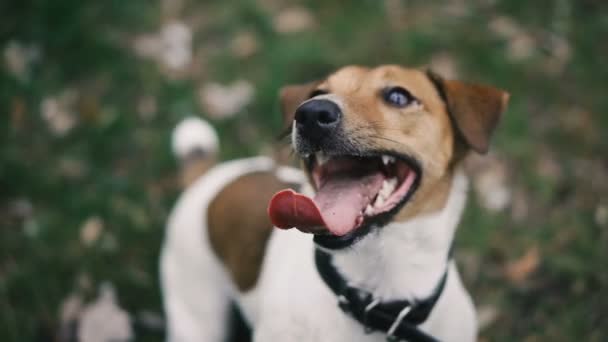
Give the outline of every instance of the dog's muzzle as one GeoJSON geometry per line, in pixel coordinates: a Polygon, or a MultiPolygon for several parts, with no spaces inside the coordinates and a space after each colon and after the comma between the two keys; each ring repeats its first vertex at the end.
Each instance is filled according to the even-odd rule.
{"type": "Polygon", "coordinates": [[[310,100],[301,105],[296,111],[295,116],[295,126],[297,134],[296,138],[300,147],[310,153],[320,150],[327,146],[331,141],[340,128],[342,119],[342,112],[339,106],[332,101],[324,99],[310,100]]]}

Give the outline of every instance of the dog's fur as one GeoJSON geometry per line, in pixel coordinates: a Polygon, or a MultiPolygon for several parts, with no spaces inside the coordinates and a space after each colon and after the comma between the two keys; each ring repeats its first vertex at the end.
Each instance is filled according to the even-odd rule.
{"type": "MultiPolygon", "coordinates": [[[[372,68],[354,66],[342,68],[325,79],[304,85],[288,86],[281,91],[281,103],[287,127],[291,124],[295,110],[315,89],[328,92],[314,97],[337,103],[343,114],[343,133],[362,150],[393,151],[413,157],[419,162],[422,172],[421,182],[415,194],[384,227],[373,232],[347,249],[333,252],[334,264],[349,282],[386,300],[425,298],[432,293],[447,266],[449,270],[446,286],[430,316],[419,328],[443,341],[473,341],[476,336],[476,319],[473,305],[462,284],[455,264],[447,259],[454,233],[466,201],[467,180],[459,165],[470,149],[484,154],[488,147],[490,136],[506,106],[508,94],[495,88],[444,80],[431,73],[391,65],[372,68]],[[406,89],[420,101],[419,105],[402,108],[387,106],[378,94],[387,85],[398,85],[406,89]]],[[[309,193],[315,192],[299,170],[277,166],[270,158],[258,157],[222,163],[208,170],[184,191],[169,219],[161,261],[161,277],[169,330],[168,339],[172,341],[223,341],[228,334],[227,317],[231,303],[236,302],[252,329],[254,341],[383,341],[386,335],[378,332],[366,334],[362,325],[337,308],[335,296],[317,274],[313,257],[314,245],[311,237],[296,230],[285,231],[273,229],[264,209],[274,192],[284,188],[301,186],[309,193]]],[[[216,146],[193,141],[191,146],[182,147],[181,157],[189,149],[201,158],[203,165],[215,156],[216,146]]],[[[298,132],[293,131],[294,145],[298,149],[298,132]]]]}

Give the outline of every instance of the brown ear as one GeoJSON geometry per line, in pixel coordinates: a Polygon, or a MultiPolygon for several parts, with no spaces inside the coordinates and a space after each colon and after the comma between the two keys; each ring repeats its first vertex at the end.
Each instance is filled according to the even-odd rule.
{"type": "Polygon", "coordinates": [[[288,85],[281,88],[280,93],[280,97],[281,111],[283,116],[284,128],[288,129],[292,124],[296,110],[301,103],[308,99],[312,91],[314,90],[318,83],[317,81],[308,83],[296,85],[288,85]]]}
{"type": "Polygon", "coordinates": [[[505,91],[489,86],[484,85],[468,84],[463,82],[451,80],[445,80],[430,71],[426,73],[438,89],[440,94],[445,102],[450,116],[454,125],[462,138],[467,145],[477,152],[483,154],[488,151],[489,143],[492,134],[499,121],[501,114],[505,111],[510,95],[505,91]]]}

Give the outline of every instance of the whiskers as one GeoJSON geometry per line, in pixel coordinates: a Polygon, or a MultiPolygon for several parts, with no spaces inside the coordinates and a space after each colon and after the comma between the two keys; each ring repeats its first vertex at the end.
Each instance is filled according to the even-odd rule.
{"type": "Polygon", "coordinates": [[[366,138],[369,139],[376,139],[388,141],[397,145],[401,145],[401,143],[399,141],[389,138],[377,135],[367,135],[366,138]]]}

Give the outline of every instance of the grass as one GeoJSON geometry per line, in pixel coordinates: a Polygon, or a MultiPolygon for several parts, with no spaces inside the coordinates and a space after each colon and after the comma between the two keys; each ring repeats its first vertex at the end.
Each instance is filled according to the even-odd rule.
{"type": "MultiPolygon", "coordinates": [[[[511,209],[496,213],[481,208],[479,198],[473,195],[458,234],[457,256],[477,305],[496,308],[499,317],[480,333],[483,340],[500,341],[526,340],[567,341],[577,339],[599,341],[608,336],[605,323],[608,312],[608,276],[603,272],[608,255],[608,225],[600,215],[607,206],[608,101],[606,90],[608,46],[600,41],[608,32],[608,8],[600,1],[469,1],[443,5],[419,1],[362,1],[346,7],[341,1],[304,1],[298,3],[312,13],[317,26],[299,33],[281,34],[274,29],[273,18],[279,9],[289,7],[270,1],[198,2],[186,1],[176,11],[156,1],[33,1],[0,3],[0,49],[15,43],[36,47],[39,56],[20,74],[5,63],[0,71],[0,282],[0,340],[7,341],[50,340],[58,333],[60,304],[73,291],[92,299],[101,281],[111,281],[117,288],[120,304],[134,316],[143,311],[161,312],[157,264],[164,222],[179,189],[175,180],[176,166],[169,149],[170,130],[179,119],[190,114],[209,115],[199,104],[197,89],[207,81],[229,82],[245,78],[255,86],[255,99],[233,118],[214,121],[222,137],[222,157],[226,159],[254,154],[271,144],[281,128],[276,92],[282,84],[311,80],[347,63],[425,65],[439,55],[448,56],[463,79],[490,83],[508,89],[512,95],[511,106],[496,134],[494,150],[509,166],[509,184],[525,201],[526,214],[518,219],[511,209]],[[158,31],[163,22],[178,18],[192,26],[195,68],[185,76],[173,77],[155,62],[138,56],[131,47],[135,36],[158,31]],[[67,88],[76,93],[71,109],[77,123],[65,134],[55,134],[41,114],[42,101],[65,93],[67,88]],[[539,248],[539,263],[521,283],[505,277],[505,267],[533,248],[539,248]],[[230,40],[245,30],[254,36],[259,49],[246,59],[236,56],[230,48],[230,40]],[[101,218],[104,230],[89,246],[80,239],[82,224],[91,217],[101,218]],[[504,36],[491,27],[499,17],[511,18],[524,36],[504,36]],[[141,98],[154,98],[157,113],[148,117],[137,114],[141,98]],[[508,52],[527,38],[529,43],[519,57],[508,52]],[[554,166],[551,172],[542,171],[547,158],[554,166]]],[[[138,340],[161,340],[161,335],[141,331],[138,340]]]]}

